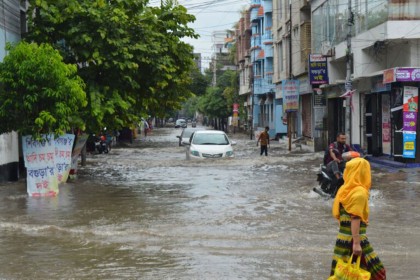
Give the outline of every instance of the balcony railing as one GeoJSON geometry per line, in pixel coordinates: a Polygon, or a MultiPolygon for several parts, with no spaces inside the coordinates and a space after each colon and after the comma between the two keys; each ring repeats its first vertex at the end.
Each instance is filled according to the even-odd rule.
{"type": "Polygon", "coordinates": [[[266,72],[265,79],[264,77],[266,85],[270,85],[274,84],[272,82],[273,77],[273,73],[272,72],[268,72],[267,74],[266,72]]]}
{"type": "Polygon", "coordinates": [[[268,58],[273,57],[273,49],[272,45],[268,45],[267,47],[266,45],[265,52],[265,57],[268,58]]]}
{"type": "Polygon", "coordinates": [[[273,36],[271,30],[266,30],[262,37],[263,44],[272,44],[273,42],[273,36]]]}
{"type": "Polygon", "coordinates": [[[258,34],[253,34],[252,38],[251,39],[251,48],[260,47],[261,47],[261,36],[258,34]]]}
{"type": "Polygon", "coordinates": [[[275,88],[275,86],[272,82],[272,74],[266,74],[265,77],[262,78],[261,76],[254,76],[254,82],[253,87],[254,85],[254,89],[253,93],[256,95],[265,94],[270,92],[274,92],[275,88]]]}

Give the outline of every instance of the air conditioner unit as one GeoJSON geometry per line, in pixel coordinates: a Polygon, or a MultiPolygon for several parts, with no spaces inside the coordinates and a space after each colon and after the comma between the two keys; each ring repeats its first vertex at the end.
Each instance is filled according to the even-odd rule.
{"type": "Polygon", "coordinates": [[[321,45],[321,54],[324,56],[330,57],[335,55],[335,50],[332,46],[330,41],[323,41],[321,45]]]}

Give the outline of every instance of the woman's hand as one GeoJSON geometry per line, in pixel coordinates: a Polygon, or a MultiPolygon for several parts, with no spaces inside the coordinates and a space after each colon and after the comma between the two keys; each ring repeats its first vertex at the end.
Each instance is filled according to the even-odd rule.
{"type": "Polygon", "coordinates": [[[360,243],[360,238],[356,238],[358,239],[358,241],[357,243],[354,237],[353,240],[353,254],[357,256],[360,256],[362,253],[362,249],[360,243]]]}
{"type": "Polygon", "coordinates": [[[361,245],[359,232],[360,230],[360,223],[361,219],[360,218],[356,216],[352,216],[351,219],[351,231],[353,242],[353,254],[357,256],[361,255],[362,254],[362,250],[361,245]]]}

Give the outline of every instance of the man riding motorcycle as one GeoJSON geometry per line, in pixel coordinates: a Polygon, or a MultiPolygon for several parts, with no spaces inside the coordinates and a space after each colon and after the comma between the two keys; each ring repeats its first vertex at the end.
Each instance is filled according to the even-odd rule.
{"type": "MultiPolygon", "coordinates": [[[[317,181],[319,182],[320,188],[313,188],[314,191],[321,195],[328,195],[334,197],[338,190],[344,182],[342,178],[337,179],[335,178],[332,170],[327,167],[326,165],[321,166],[321,171],[318,175],[317,181]]],[[[340,172],[344,171],[345,163],[349,161],[354,158],[360,157],[360,153],[353,151],[349,151],[341,154],[343,170],[340,172]]]]}
{"type": "Polygon", "coordinates": [[[324,165],[326,165],[328,170],[334,174],[338,181],[342,176],[343,170],[344,172],[344,167],[345,163],[342,157],[342,154],[349,151],[352,151],[352,149],[346,142],[346,137],[345,133],[341,132],[336,135],[336,141],[330,144],[328,148],[328,152],[326,157],[324,160],[324,165]]]}

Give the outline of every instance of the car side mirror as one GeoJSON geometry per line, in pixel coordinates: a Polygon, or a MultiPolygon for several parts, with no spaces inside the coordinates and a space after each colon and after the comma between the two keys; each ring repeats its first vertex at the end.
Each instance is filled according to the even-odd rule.
{"type": "Polygon", "coordinates": [[[231,141],[231,145],[233,146],[237,144],[237,142],[235,141],[231,141]]]}

